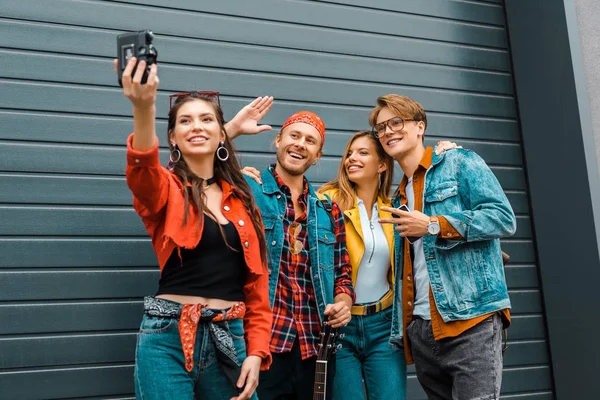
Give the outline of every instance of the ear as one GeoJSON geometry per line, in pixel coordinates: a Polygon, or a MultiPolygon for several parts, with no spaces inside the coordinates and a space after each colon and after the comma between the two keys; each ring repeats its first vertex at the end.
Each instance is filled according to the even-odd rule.
{"type": "Polygon", "coordinates": [[[281,130],[276,136],[275,139],[275,145],[278,150],[279,147],[281,142],[282,136],[281,130]]]}
{"type": "Polygon", "coordinates": [[[174,147],[176,144],[173,139],[173,130],[169,130],[168,133],[168,139],[171,145],[174,147]]]}
{"type": "Polygon", "coordinates": [[[317,157],[315,161],[316,161],[321,158],[323,151],[322,147],[318,152],[317,155],[317,157]]]}
{"type": "Polygon", "coordinates": [[[381,173],[387,170],[387,165],[385,163],[381,162],[378,169],[378,173],[381,173]]]}
{"type": "Polygon", "coordinates": [[[424,135],[425,127],[425,123],[422,121],[418,121],[417,124],[417,126],[419,130],[417,134],[417,135],[422,137],[424,135]]]}

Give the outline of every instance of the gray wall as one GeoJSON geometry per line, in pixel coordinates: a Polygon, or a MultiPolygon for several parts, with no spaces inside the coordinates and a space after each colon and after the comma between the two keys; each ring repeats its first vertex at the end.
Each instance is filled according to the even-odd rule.
{"type": "Polygon", "coordinates": [[[575,2],[583,62],[587,84],[596,150],[596,156],[599,170],[600,172],[600,28],[600,1],[596,0],[575,0],[575,2]]]}
{"type": "Polygon", "coordinates": [[[588,339],[595,336],[600,328],[600,321],[589,316],[597,313],[597,283],[600,279],[600,185],[588,84],[583,61],[586,48],[591,42],[586,42],[582,50],[575,1],[519,0],[505,0],[506,17],[525,163],[525,167],[531,204],[531,211],[545,314],[547,324],[555,392],[557,400],[586,399],[597,398],[600,386],[596,371],[600,370],[600,349],[589,345],[588,339]]]}
{"type": "MultiPolygon", "coordinates": [[[[172,1],[152,0],[86,1],[64,0],[0,0],[0,299],[0,357],[0,399],[132,399],[132,372],[136,334],[141,316],[141,297],[155,290],[158,274],[155,257],[142,223],[131,208],[131,195],[124,181],[125,139],[131,130],[131,108],[117,86],[111,62],[116,50],[115,35],[126,30],[151,28],[156,34],[161,76],[158,110],[163,162],[167,159],[164,136],[169,93],[187,90],[220,90],[227,118],[256,95],[272,94],[277,101],[264,122],[276,128],[293,112],[304,108],[319,113],[327,123],[328,134],[323,159],[308,175],[316,185],[333,178],[345,145],[352,132],[367,127],[367,118],[377,96],[391,92],[402,93],[423,103],[429,118],[427,145],[446,137],[478,152],[489,164],[505,190],[518,217],[518,233],[501,244],[513,259],[505,269],[513,307],[510,345],[504,361],[503,391],[507,399],[549,400],[553,396],[544,318],[530,217],[529,203],[502,7],[499,0],[474,2],[441,0],[344,0],[310,1],[282,0],[172,1]]],[[[245,164],[263,167],[274,159],[270,146],[273,132],[254,138],[244,137],[235,141],[245,164]]],[[[409,400],[424,400],[412,367],[409,371],[409,400]]]]}

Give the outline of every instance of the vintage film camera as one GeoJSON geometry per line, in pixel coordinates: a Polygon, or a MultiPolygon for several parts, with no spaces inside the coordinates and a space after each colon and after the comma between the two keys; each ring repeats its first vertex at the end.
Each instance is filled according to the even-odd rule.
{"type": "MultiPolygon", "coordinates": [[[[141,83],[146,84],[150,70],[150,66],[156,62],[157,58],[157,50],[152,44],[154,37],[153,33],[149,30],[139,31],[117,35],[117,46],[119,70],[119,85],[122,86],[122,74],[128,62],[132,57],[136,57],[139,63],[140,60],[145,60],[147,64],[141,83]]],[[[135,74],[137,67],[137,63],[132,74],[135,74]]]]}

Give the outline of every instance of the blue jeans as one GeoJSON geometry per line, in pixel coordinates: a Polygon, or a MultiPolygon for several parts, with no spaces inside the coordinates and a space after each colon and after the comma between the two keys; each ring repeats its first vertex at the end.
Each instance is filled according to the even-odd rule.
{"type": "Polygon", "coordinates": [[[353,316],[349,324],[341,330],[345,337],[337,342],[342,344],[342,348],[336,353],[336,374],[334,378],[334,389],[333,394],[334,400],[360,400],[365,399],[365,390],[369,400],[388,399],[404,400],[406,396],[406,365],[403,351],[390,348],[389,343],[391,328],[392,306],[375,314],[367,316],[353,316]]]}
{"type": "MultiPolygon", "coordinates": [[[[145,314],[143,318],[137,340],[136,353],[136,363],[134,372],[136,400],[227,400],[239,394],[222,372],[216,359],[215,346],[211,339],[207,324],[200,323],[198,327],[194,351],[194,366],[191,372],[186,371],[183,351],[178,328],[179,321],[175,318],[152,317],[145,314]]],[[[242,362],[246,356],[246,349],[242,319],[227,321],[237,351],[238,359],[242,362]]],[[[252,398],[257,399],[255,393],[252,398]]]]}

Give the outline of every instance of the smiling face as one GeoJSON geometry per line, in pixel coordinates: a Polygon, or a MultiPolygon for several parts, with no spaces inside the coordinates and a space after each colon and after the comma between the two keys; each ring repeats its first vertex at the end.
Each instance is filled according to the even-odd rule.
{"type": "Polygon", "coordinates": [[[379,158],[373,140],[367,136],[363,136],[355,139],[351,144],[345,156],[344,163],[345,171],[349,180],[355,184],[367,183],[377,181],[380,173],[386,170],[386,166],[379,158]]]}
{"type": "MultiPolygon", "coordinates": [[[[397,160],[423,147],[423,142],[422,137],[425,130],[425,125],[423,121],[406,121],[402,130],[394,132],[386,125],[385,135],[379,139],[386,153],[397,160]]],[[[376,121],[377,124],[385,122],[392,118],[397,117],[389,107],[383,107],[379,112],[376,121]]]]}
{"type": "Polygon", "coordinates": [[[206,101],[197,99],[184,102],[177,111],[174,128],[169,133],[169,138],[172,145],[177,145],[181,153],[184,158],[208,156],[214,156],[220,142],[224,140],[225,136],[217,119],[214,106],[206,101]]]}
{"type": "Polygon", "coordinates": [[[321,156],[322,150],[322,140],[318,130],[312,126],[304,123],[295,123],[285,127],[277,136],[275,144],[277,148],[277,161],[283,170],[293,176],[303,175],[317,159],[321,156]]]}

